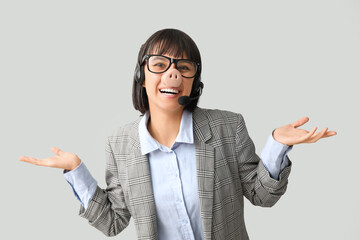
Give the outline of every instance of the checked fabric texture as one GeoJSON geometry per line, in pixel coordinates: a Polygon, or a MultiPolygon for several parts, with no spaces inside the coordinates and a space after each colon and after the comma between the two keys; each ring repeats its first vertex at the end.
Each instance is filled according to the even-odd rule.
{"type": "MultiPolygon", "coordinates": [[[[286,191],[291,164],[280,173],[279,180],[272,179],[260,159],[255,152],[255,147],[247,131],[244,120],[241,114],[225,111],[196,108],[193,113],[193,122],[198,184],[198,193],[200,201],[200,209],[205,240],[229,240],[233,239],[240,240],[249,239],[244,222],[244,195],[252,204],[266,207],[272,207],[286,191]]],[[[139,240],[157,240],[156,212],[150,174],[150,169],[147,155],[141,155],[138,128],[141,117],[135,121],[117,129],[113,133],[106,141],[106,189],[102,189],[98,186],[94,196],[86,210],[81,206],[80,215],[88,220],[90,224],[108,236],[114,236],[121,232],[128,224],[131,217],[133,217],[139,240]]]]}

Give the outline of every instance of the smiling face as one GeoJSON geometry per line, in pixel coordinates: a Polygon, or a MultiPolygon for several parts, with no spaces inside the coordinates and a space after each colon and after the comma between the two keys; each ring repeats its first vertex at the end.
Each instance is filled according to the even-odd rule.
{"type": "MultiPolygon", "coordinates": [[[[186,78],[182,77],[179,71],[175,67],[174,62],[167,71],[159,74],[150,72],[147,67],[147,61],[144,66],[145,80],[141,86],[145,87],[149,103],[149,109],[152,114],[158,111],[164,111],[170,113],[178,112],[183,111],[184,107],[178,103],[179,97],[184,96],[190,96],[194,78],[186,78]]],[[[163,54],[165,57],[175,58],[174,56],[163,54]]],[[[185,55],[181,58],[187,58],[185,55]]]]}
{"type": "MultiPolygon", "coordinates": [[[[164,29],[158,31],[151,35],[141,47],[138,54],[137,63],[133,80],[132,96],[134,108],[144,114],[145,112],[150,110],[150,100],[153,108],[157,106],[161,109],[175,109],[181,106],[176,102],[179,97],[185,95],[194,97],[197,95],[197,91],[191,92],[191,94],[185,89],[185,85],[192,85],[187,83],[193,82],[193,85],[200,86],[201,80],[201,58],[199,50],[193,40],[185,33],[176,29],[164,29]],[[172,59],[190,59],[193,61],[175,61],[178,69],[182,72],[183,76],[189,77],[193,76],[192,79],[182,77],[180,86],[169,86],[184,91],[178,93],[175,99],[167,98],[165,103],[158,102],[159,97],[157,92],[151,90],[156,88],[168,86],[167,82],[161,82],[161,77],[167,73],[166,72],[159,74],[150,72],[160,72],[165,69],[161,67],[155,68],[149,72],[146,65],[146,61],[151,61],[145,55],[161,55],[174,58],[172,59]],[[191,75],[194,71],[193,72],[195,66],[195,76],[191,75]],[[145,84],[142,84],[145,78],[146,78],[145,84]],[[190,66],[195,63],[194,67],[190,66]],[[172,103],[173,108],[170,108],[172,103]],[[148,81],[152,79],[152,82],[148,81]]],[[[197,107],[199,98],[194,98],[183,108],[192,111],[197,107]]],[[[170,72],[170,68],[166,70],[170,72]]],[[[171,96],[169,92],[167,96],[171,96]]]]}

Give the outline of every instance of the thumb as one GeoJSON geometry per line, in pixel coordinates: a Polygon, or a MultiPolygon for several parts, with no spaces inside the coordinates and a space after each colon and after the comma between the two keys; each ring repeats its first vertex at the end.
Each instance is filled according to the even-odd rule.
{"type": "Polygon", "coordinates": [[[303,125],[310,120],[309,119],[308,117],[304,117],[291,124],[292,126],[296,128],[303,125]]]}
{"type": "Polygon", "coordinates": [[[64,153],[63,152],[61,149],[54,147],[52,147],[51,150],[52,152],[59,156],[64,153]]]}

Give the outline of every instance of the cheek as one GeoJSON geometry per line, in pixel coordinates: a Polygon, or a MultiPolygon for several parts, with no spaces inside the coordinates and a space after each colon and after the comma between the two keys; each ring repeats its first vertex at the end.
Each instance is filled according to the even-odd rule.
{"type": "Polygon", "coordinates": [[[146,79],[149,79],[149,75],[147,71],[145,71],[144,81],[142,85],[143,87],[147,87],[147,82],[148,80],[146,79]]]}
{"type": "Polygon", "coordinates": [[[190,94],[192,90],[193,80],[191,81],[186,82],[186,88],[185,88],[188,93],[190,94]]]}
{"type": "Polygon", "coordinates": [[[159,76],[156,75],[147,71],[145,71],[145,77],[144,81],[142,85],[143,87],[147,88],[148,92],[151,89],[156,88],[157,83],[158,85],[159,80],[159,76]]]}

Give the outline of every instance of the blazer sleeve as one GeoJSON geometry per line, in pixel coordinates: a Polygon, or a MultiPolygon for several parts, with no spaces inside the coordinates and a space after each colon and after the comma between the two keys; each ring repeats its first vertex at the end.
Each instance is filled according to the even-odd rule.
{"type": "Polygon", "coordinates": [[[291,168],[291,162],[289,159],[289,166],[283,169],[279,176],[278,180],[272,179],[259,156],[255,152],[255,146],[249,135],[243,118],[240,113],[238,116],[238,122],[236,132],[236,152],[238,164],[238,169],[244,195],[252,204],[265,207],[270,207],[274,205],[286,191],[289,176],[291,168]]]}
{"type": "Polygon", "coordinates": [[[118,169],[110,143],[109,137],[106,142],[105,154],[106,154],[106,179],[107,189],[101,189],[98,185],[93,197],[89,203],[88,207],[86,209],[82,206],[81,206],[79,215],[89,220],[89,224],[101,231],[107,236],[115,236],[128,226],[131,215],[126,205],[123,191],[118,178],[118,169]]]}

